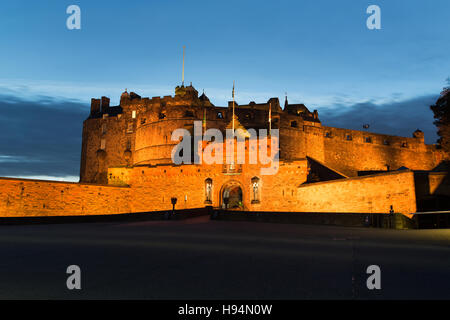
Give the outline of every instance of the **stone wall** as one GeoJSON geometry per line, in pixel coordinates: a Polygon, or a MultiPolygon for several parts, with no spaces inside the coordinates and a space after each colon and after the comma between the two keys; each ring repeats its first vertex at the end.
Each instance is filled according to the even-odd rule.
{"type": "Polygon", "coordinates": [[[416,195],[418,199],[425,199],[431,196],[450,196],[450,177],[448,172],[416,172],[414,173],[416,184],[416,195]]]}
{"type": "Polygon", "coordinates": [[[133,211],[132,207],[133,203],[130,197],[130,188],[61,182],[36,180],[17,179],[9,178],[0,178],[0,217],[38,216],[93,215],[128,213],[133,211]]]}
{"type": "Polygon", "coordinates": [[[298,211],[305,212],[348,212],[371,213],[389,213],[391,204],[395,212],[406,213],[416,213],[416,199],[415,192],[414,175],[412,171],[400,171],[368,176],[350,178],[302,185],[297,190],[296,198],[298,205],[298,211]]]}
{"type": "Polygon", "coordinates": [[[395,170],[401,167],[406,167],[412,170],[431,170],[437,166],[444,158],[443,153],[434,146],[424,144],[423,137],[410,138],[377,134],[355,130],[351,130],[328,127],[323,127],[325,161],[323,162],[328,166],[349,176],[356,176],[358,171],[382,170],[395,170]]]}
{"type": "Polygon", "coordinates": [[[305,182],[307,174],[307,161],[306,159],[292,162],[280,162],[278,173],[274,175],[261,175],[260,166],[246,164],[237,166],[239,173],[226,173],[224,165],[184,165],[180,166],[170,165],[146,166],[137,166],[133,168],[110,168],[109,173],[110,183],[121,185],[129,183],[133,196],[133,207],[137,212],[144,211],[167,210],[172,208],[171,197],[177,197],[177,203],[176,208],[180,209],[197,208],[209,205],[219,207],[222,203],[222,196],[224,187],[231,183],[235,183],[241,187],[243,194],[243,204],[245,210],[260,211],[272,210],[291,211],[295,209],[295,197],[297,186],[305,182]],[[256,177],[260,179],[259,202],[252,202],[253,198],[252,179],[256,177]],[[206,203],[206,179],[212,179],[212,203],[206,203]]]}
{"type": "Polygon", "coordinates": [[[109,167],[131,164],[132,162],[133,153],[131,151],[128,159],[125,150],[134,150],[135,137],[136,119],[120,114],[113,116],[104,115],[104,118],[95,118],[85,120],[83,126],[82,152],[81,156],[80,177],[80,182],[89,182],[107,184],[106,174],[109,167]]]}
{"type": "MultiPolygon", "coordinates": [[[[259,166],[245,166],[240,174],[226,174],[222,165],[190,165],[178,166],[168,165],[113,168],[109,171],[110,181],[124,185],[120,177],[131,185],[127,187],[6,178],[0,178],[0,216],[10,217],[31,216],[88,215],[112,214],[168,210],[172,208],[171,197],[177,197],[176,209],[186,209],[210,206],[219,207],[222,203],[223,188],[232,182],[242,188],[244,209],[250,211],[307,212],[337,212],[388,213],[392,204],[395,212],[408,213],[416,213],[416,200],[413,171],[405,171],[305,184],[308,169],[306,159],[292,162],[280,162],[280,168],[276,175],[261,176],[259,166]],[[260,193],[259,202],[253,202],[252,177],[260,178],[260,193]],[[206,179],[212,179],[212,203],[206,202],[206,179]]],[[[442,185],[443,176],[435,176],[436,183],[442,185]]]]}
{"type": "Polygon", "coordinates": [[[435,195],[450,196],[450,178],[447,172],[431,172],[428,174],[429,184],[429,193],[433,195],[435,195]]]}
{"type": "MultiPolygon", "coordinates": [[[[120,106],[110,107],[107,97],[92,100],[91,114],[84,124],[80,176],[80,181],[85,182],[106,183],[107,168],[130,165],[171,164],[170,154],[175,142],[171,140],[172,131],[179,128],[192,129],[194,120],[201,121],[206,114],[206,127],[223,130],[231,120],[232,112],[232,102],[226,107],[214,107],[205,95],[198,97],[198,93],[192,86],[176,88],[176,96],[143,98],[133,93],[124,92],[121,97],[120,106]]],[[[280,129],[280,159],[287,160],[303,159],[308,156],[348,176],[357,176],[359,171],[380,171],[395,170],[402,166],[415,170],[431,170],[447,157],[433,145],[425,145],[423,132],[416,131],[411,138],[393,136],[322,126],[316,112],[310,113],[304,105],[288,105],[282,110],[276,97],[265,103],[250,102],[247,106],[235,104],[235,113],[243,127],[257,129],[268,128],[269,102],[271,107],[272,121],[272,128],[280,129]]]]}

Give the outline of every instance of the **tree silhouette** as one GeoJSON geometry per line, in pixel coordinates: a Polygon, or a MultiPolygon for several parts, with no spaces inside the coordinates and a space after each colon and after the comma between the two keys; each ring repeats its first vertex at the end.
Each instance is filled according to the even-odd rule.
{"type": "Polygon", "coordinates": [[[450,77],[446,79],[448,86],[443,89],[440,96],[434,105],[430,106],[430,109],[433,111],[435,120],[434,123],[438,129],[437,133],[439,137],[438,141],[437,141],[441,148],[450,153],[450,77]]]}

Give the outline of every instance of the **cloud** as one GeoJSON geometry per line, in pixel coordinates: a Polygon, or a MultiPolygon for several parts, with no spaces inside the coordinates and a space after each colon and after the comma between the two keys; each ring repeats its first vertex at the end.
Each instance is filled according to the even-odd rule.
{"type": "Polygon", "coordinates": [[[2,128],[0,138],[0,176],[22,176],[37,176],[70,177],[70,181],[79,174],[81,147],[82,125],[84,119],[88,116],[89,106],[85,104],[71,100],[61,100],[46,96],[38,96],[35,101],[22,99],[12,95],[4,94],[0,96],[0,127],[2,128]]]}
{"type": "Polygon", "coordinates": [[[364,130],[361,125],[369,123],[370,127],[368,131],[378,133],[410,137],[417,128],[424,132],[426,143],[431,144],[435,143],[437,139],[436,128],[433,123],[433,114],[429,107],[435,103],[438,98],[438,95],[427,95],[400,101],[396,99],[390,102],[379,103],[371,101],[356,103],[352,105],[335,104],[335,106],[319,109],[319,116],[323,125],[358,130],[364,130]]]}
{"type": "MultiPolygon", "coordinates": [[[[93,97],[107,96],[111,98],[111,105],[118,105],[121,93],[126,89],[120,84],[115,83],[101,84],[85,82],[81,83],[74,82],[60,81],[35,80],[35,81],[24,79],[0,79],[0,91],[12,99],[17,99],[13,96],[21,96],[23,99],[36,100],[37,97],[44,101],[47,97],[52,100],[57,100],[73,102],[83,102],[90,103],[90,99],[93,97]]],[[[144,97],[160,96],[173,94],[174,88],[167,86],[163,86],[148,84],[135,84],[127,82],[128,86],[128,91],[132,91],[144,97]]]]}

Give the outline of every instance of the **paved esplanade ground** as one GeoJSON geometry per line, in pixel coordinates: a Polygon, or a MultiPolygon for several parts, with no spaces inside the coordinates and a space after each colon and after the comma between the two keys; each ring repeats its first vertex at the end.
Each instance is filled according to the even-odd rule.
{"type": "Polygon", "coordinates": [[[0,298],[126,298],[181,299],[214,298],[235,299],[248,298],[252,299],[373,298],[450,298],[450,230],[392,230],[258,223],[209,221],[207,216],[183,221],[154,221],[150,222],[7,226],[0,226],[0,298]],[[82,291],[66,290],[66,267],[72,264],[80,265],[82,273],[82,291]],[[382,290],[370,292],[366,287],[366,267],[371,264],[380,265],[382,274],[381,279],[382,290]]]}

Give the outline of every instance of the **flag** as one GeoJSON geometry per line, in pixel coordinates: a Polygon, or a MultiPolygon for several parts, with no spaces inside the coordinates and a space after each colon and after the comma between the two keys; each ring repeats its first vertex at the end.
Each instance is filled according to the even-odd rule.
{"type": "Polygon", "coordinates": [[[232,124],[232,129],[234,134],[235,125],[234,127],[235,110],[235,105],[234,101],[235,91],[234,86],[235,88],[235,83],[233,80],[233,88],[232,92],[233,100],[233,109],[232,124]]]}
{"type": "Polygon", "coordinates": [[[269,103],[269,121],[268,119],[269,123],[269,136],[271,136],[271,103],[269,103]]]}
{"type": "Polygon", "coordinates": [[[202,122],[204,133],[206,130],[206,109],[204,109],[203,122],[203,124],[202,122]]]}
{"type": "Polygon", "coordinates": [[[271,122],[271,103],[269,103],[269,122],[271,122]]]}

